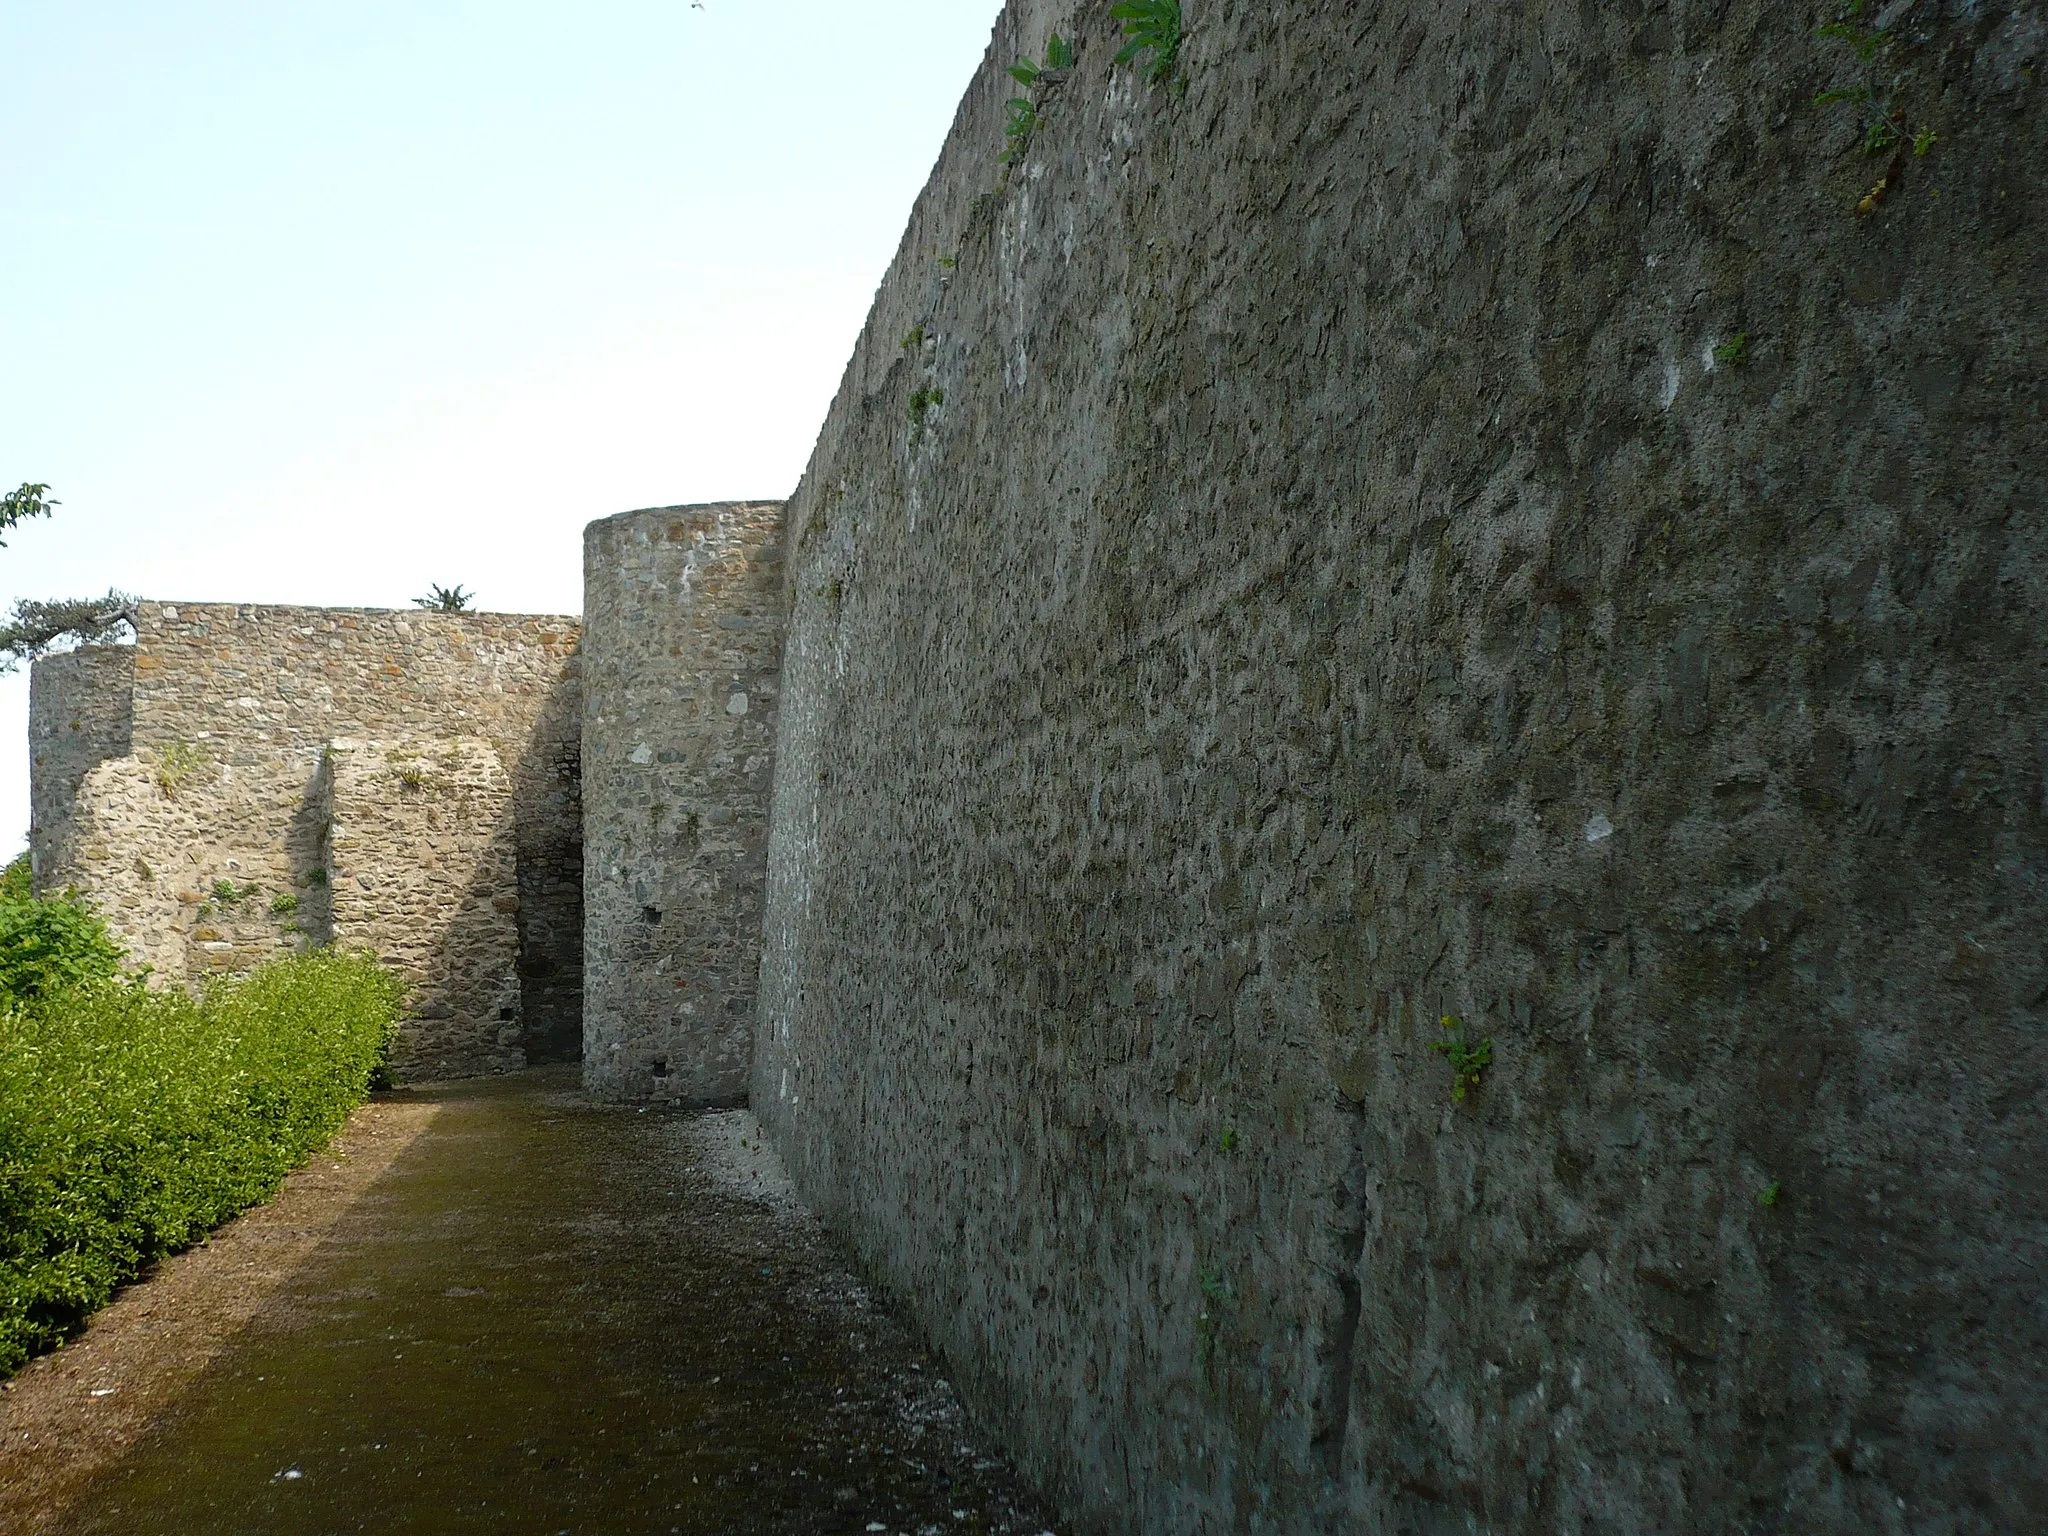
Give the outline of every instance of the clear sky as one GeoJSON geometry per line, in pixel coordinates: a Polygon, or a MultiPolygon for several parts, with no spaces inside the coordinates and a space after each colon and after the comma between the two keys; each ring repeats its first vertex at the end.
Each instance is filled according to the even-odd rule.
{"type": "MultiPolygon", "coordinates": [[[[592,518],[645,505],[786,494],[794,487],[878,283],[989,36],[1001,0],[592,0],[544,6],[513,0],[0,1],[0,482],[47,481],[63,504],[54,519],[23,525],[0,551],[0,598],[94,595],[112,586],[158,598],[403,607],[432,582],[467,585],[492,610],[578,612],[581,526],[592,518]]],[[[0,852],[18,849],[27,825],[26,672],[0,679],[0,852]]]]}

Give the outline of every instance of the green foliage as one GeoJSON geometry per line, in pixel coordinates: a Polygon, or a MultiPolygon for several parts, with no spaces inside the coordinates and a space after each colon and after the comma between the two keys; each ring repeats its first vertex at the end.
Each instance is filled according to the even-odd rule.
{"type": "Polygon", "coordinates": [[[428,785],[426,770],[418,764],[405,764],[395,769],[394,774],[403,789],[411,791],[423,790],[428,785]]]}
{"type": "Polygon", "coordinates": [[[1757,1197],[1760,1204],[1766,1207],[1775,1207],[1779,1202],[1782,1191],[1782,1185],[1780,1181],[1774,1180],[1760,1190],[1757,1197]]]}
{"type": "Polygon", "coordinates": [[[1482,1038],[1476,1045],[1469,1044],[1462,1038],[1463,1024],[1456,1016],[1445,1015],[1440,1022],[1450,1037],[1433,1043],[1432,1048],[1445,1055],[1453,1069],[1454,1079],[1451,1097],[1453,1103],[1463,1102],[1469,1088],[1479,1086],[1482,1072],[1492,1064],[1492,1042],[1490,1036],[1482,1038]]]}
{"type": "Polygon", "coordinates": [[[307,870],[300,878],[300,883],[305,886],[315,888],[323,888],[329,885],[330,879],[329,871],[323,867],[318,867],[307,870]]]}
{"type": "Polygon", "coordinates": [[[1008,73],[1021,84],[1027,87],[1034,86],[1045,71],[1059,71],[1071,67],[1073,60],[1072,43],[1053,33],[1048,40],[1045,63],[1041,65],[1027,58],[1010,67],[1008,73]]]}
{"type": "Polygon", "coordinates": [[[472,611],[476,595],[468,592],[459,584],[453,587],[443,587],[436,583],[430,583],[428,595],[412,599],[416,607],[429,610],[449,613],[472,611]]]}
{"type": "Polygon", "coordinates": [[[133,630],[138,598],[112,589],[103,599],[16,600],[9,620],[0,626],[0,672],[8,671],[23,661],[30,661],[69,644],[86,645],[106,643],[118,639],[124,630],[133,630]]]}
{"type": "Polygon", "coordinates": [[[155,779],[160,789],[167,797],[174,798],[185,783],[211,759],[205,749],[182,740],[174,739],[161,744],[155,749],[156,767],[155,779]]]}
{"type": "Polygon", "coordinates": [[[1749,335],[1745,330],[1726,342],[1713,347],[1713,355],[1718,363],[1732,367],[1740,367],[1746,363],[1748,354],[1749,335]]]}
{"type": "Polygon", "coordinates": [[[58,1342],[142,1265],[193,1242],[220,1222],[271,1193],[285,1174],[334,1133],[367,1090],[390,1039],[403,988],[370,957],[319,952],[276,961],[242,980],[215,982],[198,1002],[179,991],[151,991],[136,983],[100,982],[0,1011],[0,1373],[58,1342]]]}
{"type": "Polygon", "coordinates": [[[213,881],[209,893],[215,903],[224,908],[231,908],[241,901],[258,893],[258,887],[252,883],[238,886],[231,880],[223,878],[213,881]]]}
{"type": "Polygon", "coordinates": [[[944,391],[935,387],[922,387],[911,395],[907,414],[913,429],[913,437],[921,436],[931,410],[944,402],[944,391]]]}
{"type": "MultiPolygon", "coordinates": [[[[109,982],[119,975],[124,953],[108,934],[102,920],[86,903],[77,899],[38,900],[28,895],[0,897],[0,1007],[36,1001],[82,985],[109,982]]],[[[4,1212],[6,1195],[0,1188],[0,1212],[4,1212]]]]}
{"type": "Polygon", "coordinates": [[[1038,127],[1040,119],[1036,104],[1026,97],[1012,97],[1006,104],[1008,115],[1005,127],[1006,147],[999,160],[1005,164],[1011,164],[1022,157],[1038,127]]]}
{"type": "Polygon", "coordinates": [[[284,916],[295,912],[299,905],[299,896],[290,892],[283,892],[274,897],[269,904],[269,910],[273,915],[284,916]]]}
{"type": "Polygon", "coordinates": [[[1221,1134],[1219,1141],[1219,1148],[1222,1152],[1227,1153],[1234,1151],[1239,1143],[1239,1134],[1235,1128],[1226,1128],[1221,1134]]]}
{"type": "Polygon", "coordinates": [[[905,351],[914,351],[922,347],[926,335],[924,327],[920,324],[907,333],[900,344],[901,349],[905,351]]]}
{"type": "MultiPolygon", "coordinates": [[[[45,483],[26,483],[0,497],[0,532],[11,530],[29,518],[50,516],[52,508],[61,504],[48,498],[49,485],[45,483]]],[[[0,540],[0,547],[4,547],[4,540],[0,540]]]]}
{"type": "Polygon", "coordinates": [[[1111,8],[1111,17],[1123,23],[1122,30],[1127,41],[1116,57],[1116,63],[1136,63],[1146,79],[1156,84],[1170,80],[1176,66],[1182,31],[1182,15],[1179,0],[1125,0],[1111,8]]]}
{"type": "Polygon", "coordinates": [[[31,855],[25,850],[5,866],[4,870],[0,870],[0,899],[13,900],[24,900],[33,897],[31,855]]]}
{"type": "Polygon", "coordinates": [[[1904,78],[1890,66],[1889,53],[1899,40],[1887,29],[1873,25],[1866,18],[1866,0],[1849,0],[1835,18],[1818,26],[1816,36],[1846,45],[1864,76],[1858,84],[1833,86],[1818,92],[1811,103],[1817,109],[1846,106],[1857,108],[1863,129],[1862,146],[1866,156],[1892,154],[1892,162],[1882,179],[1864,195],[1855,208],[1859,217],[1874,212],[1895,188],[1903,172],[1908,146],[1913,156],[1924,156],[1940,140],[1930,124],[1909,135],[1907,109],[1894,98],[1904,78]]]}

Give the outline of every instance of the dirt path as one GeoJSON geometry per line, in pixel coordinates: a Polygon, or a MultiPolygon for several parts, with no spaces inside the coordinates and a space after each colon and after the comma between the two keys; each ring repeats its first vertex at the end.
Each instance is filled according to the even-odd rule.
{"type": "Polygon", "coordinates": [[[590,1108],[560,1070],[387,1096],[359,1112],[331,1150],[291,1179],[278,1198],[124,1293],[74,1345],[28,1368],[0,1400],[0,1532],[212,1533],[527,1532],[997,1533],[1024,1536],[1057,1529],[1020,1482],[976,1441],[934,1363],[853,1278],[800,1208],[745,1115],[697,1117],[590,1108]]]}

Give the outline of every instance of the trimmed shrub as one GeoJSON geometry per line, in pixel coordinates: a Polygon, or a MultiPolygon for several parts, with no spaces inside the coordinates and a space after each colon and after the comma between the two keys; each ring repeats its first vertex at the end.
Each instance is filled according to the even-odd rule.
{"type": "Polygon", "coordinates": [[[192,1243],[217,1224],[270,1194],[288,1171],[333,1134],[365,1095],[389,1043],[403,987],[370,956],[317,952],[273,962],[244,979],[215,982],[197,1001],[178,991],[149,991],[137,981],[99,981],[29,996],[0,1012],[0,1375],[60,1340],[142,1265],[192,1243]]]}
{"type": "Polygon", "coordinates": [[[107,933],[103,922],[84,901],[73,899],[44,900],[0,893],[0,997],[23,1003],[85,985],[113,982],[120,975],[123,952],[107,933]]]}

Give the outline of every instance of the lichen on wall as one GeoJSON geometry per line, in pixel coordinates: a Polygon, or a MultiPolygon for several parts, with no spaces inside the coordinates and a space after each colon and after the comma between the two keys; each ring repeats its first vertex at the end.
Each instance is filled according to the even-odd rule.
{"type": "Polygon", "coordinates": [[[1827,13],[1753,0],[1301,7],[1191,0],[1179,71],[1155,86],[1121,65],[1109,6],[1012,5],[915,212],[790,511],[789,619],[753,1097],[800,1185],[929,1329],[970,1397],[1088,1532],[1986,1530],[2033,1528],[2048,1509],[2042,1094],[2048,880],[2041,276],[2047,265],[2037,4],[1889,5],[1882,77],[1927,153],[1815,95],[1864,78],[1854,45],[1813,31],[1827,13]],[[1006,67],[1055,30],[1077,40],[1074,69],[1036,87],[1038,128],[1004,171],[1006,67]]]}
{"type": "Polygon", "coordinates": [[[591,523],[585,534],[585,702],[583,764],[585,821],[586,1087],[601,1098],[727,1105],[745,1101],[751,1057],[772,752],[776,727],[782,626],[782,504],[758,502],[647,509],[591,523]]]}

